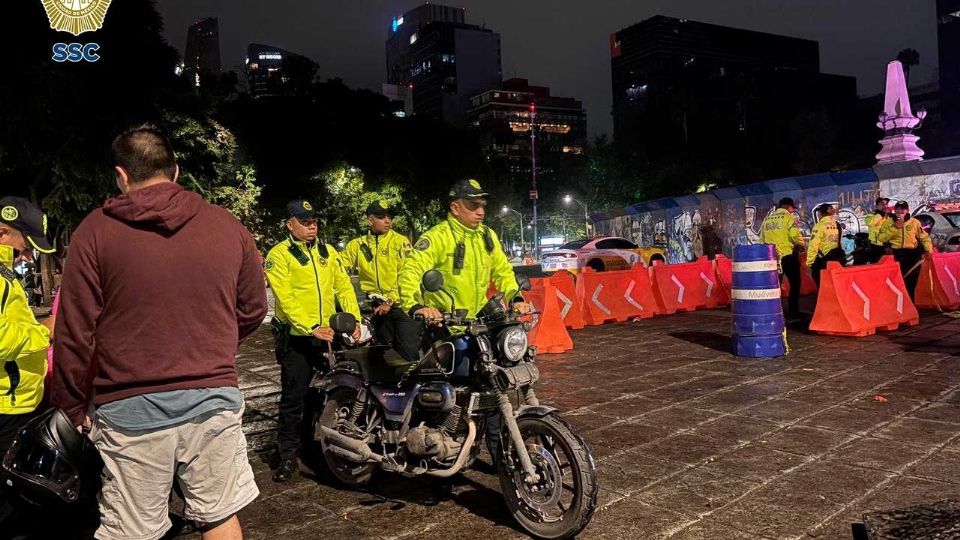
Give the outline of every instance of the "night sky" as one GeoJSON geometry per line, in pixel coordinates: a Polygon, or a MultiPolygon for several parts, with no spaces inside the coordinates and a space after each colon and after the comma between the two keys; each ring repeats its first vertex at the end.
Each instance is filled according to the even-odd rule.
{"type": "MultiPolygon", "coordinates": [[[[501,34],[503,78],[526,77],[532,84],[550,86],[554,95],[581,98],[587,110],[590,134],[612,132],[608,34],[658,14],[820,41],[821,70],[825,72],[857,76],[860,96],[882,92],[885,64],[905,47],[918,49],[922,62],[911,72],[911,86],[936,81],[937,50],[935,0],[460,0],[449,4],[466,8],[466,22],[486,26],[501,34]]],[[[319,64],[321,78],[341,77],[349,86],[379,90],[386,77],[384,45],[390,19],[419,4],[414,0],[158,0],[158,7],[165,20],[167,40],[183,53],[187,27],[194,21],[209,16],[219,17],[223,69],[242,67],[247,43],[254,42],[269,44],[308,56],[319,64]]]]}

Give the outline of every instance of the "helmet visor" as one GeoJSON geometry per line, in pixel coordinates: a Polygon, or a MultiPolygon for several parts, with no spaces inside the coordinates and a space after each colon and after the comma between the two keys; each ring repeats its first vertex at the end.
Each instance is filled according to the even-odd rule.
{"type": "Polygon", "coordinates": [[[4,458],[4,468],[10,473],[30,481],[53,488],[62,486],[76,480],[78,476],[78,469],[58,450],[53,448],[34,437],[29,429],[21,429],[16,440],[4,458]]]}

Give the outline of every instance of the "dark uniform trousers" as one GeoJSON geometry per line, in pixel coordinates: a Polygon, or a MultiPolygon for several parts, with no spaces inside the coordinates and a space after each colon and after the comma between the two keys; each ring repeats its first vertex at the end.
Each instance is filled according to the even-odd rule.
{"type": "Polygon", "coordinates": [[[423,325],[414,320],[398,307],[393,307],[385,314],[372,317],[371,322],[376,342],[380,345],[389,346],[395,350],[406,360],[410,362],[418,362],[420,355],[421,337],[423,329],[423,325]]]}
{"type": "Polygon", "coordinates": [[[799,311],[799,301],[802,283],[801,278],[801,268],[799,259],[796,254],[785,255],[781,260],[782,277],[786,278],[790,287],[788,299],[788,315],[797,315],[799,311]]]}
{"type": "Polygon", "coordinates": [[[915,290],[919,280],[920,273],[920,268],[912,268],[921,261],[924,252],[922,247],[894,249],[893,252],[895,260],[899,263],[904,282],[911,299],[914,299],[915,290]]]}
{"type": "Polygon", "coordinates": [[[837,247],[822,255],[818,255],[811,266],[811,270],[813,278],[819,288],[820,282],[820,274],[821,270],[825,269],[828,262],[835,261],[844,266],[846,265],[846,253],[842,248],[837,247]]]}
{"type": "Polygon", "coordinates": [[[278,363],[281,367],[281,395],[279,409],[278,445],[281,459],[293,459],[297,457],[303,430],[312,427],[303,425],[306,396],[314,376],[315,369],[325,374],[328,368],[326,359],[323,355],[327,350],[327,343],[310,336],[290,336],[285,340],[278,340],[278,347],[283,347],[283,351],[277,350],[278,363]]]}

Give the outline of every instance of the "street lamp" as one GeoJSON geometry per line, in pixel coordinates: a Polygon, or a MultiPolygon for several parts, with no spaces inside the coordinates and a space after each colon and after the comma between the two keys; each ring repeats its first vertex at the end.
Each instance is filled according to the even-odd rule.
{"type": "Polygon", "coordinates": [[[569,204],[572,202],[579,204],[583,209],[584,213],[585,233],[586,236],[589,237],[589,218],[588,214],[587,205],[579,201],[571,196],[572,195],[566,194],[563,199],[564,203],[569,204]]]}
{"type": "Polygon", "coordinates": [[[520,238],[521,246],[521,251],[525,253],[524,240],[524,223],[523,214],[520,212],[510,208],[504,204],[501,211],[502,214],[507,214],[508,212],[512,212],[518,215],[519,219],[520,238]]]}

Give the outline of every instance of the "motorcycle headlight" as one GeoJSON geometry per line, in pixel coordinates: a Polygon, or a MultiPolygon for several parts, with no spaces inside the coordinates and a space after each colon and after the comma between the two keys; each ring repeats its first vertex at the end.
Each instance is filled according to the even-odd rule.
{"type": "Polygon", "coordinates": [[[504,330],[499,337],[499,348],[506,359],[511,362],[519,362],[523,357],[527,350],[528,342],[526,334],[521,327],[516,326],[504,330]]]}

